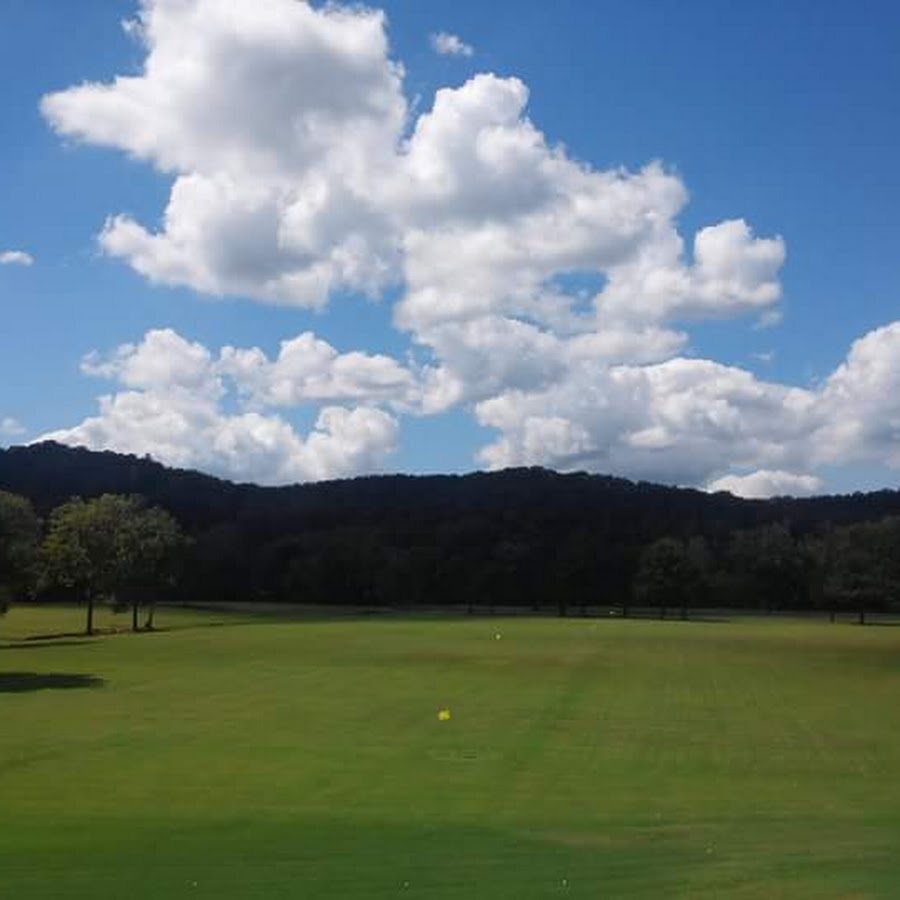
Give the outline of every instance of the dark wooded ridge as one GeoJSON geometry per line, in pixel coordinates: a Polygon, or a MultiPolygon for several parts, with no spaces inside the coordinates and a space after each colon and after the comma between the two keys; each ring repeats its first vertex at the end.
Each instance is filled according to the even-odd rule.
{"type": "Polygon", "coordinates": [[[72,496],[90,498],[109,493],[141,496],[172,513],[192,541],[174,596],[181,599],[229,601],[290,601],[381,606],[549,607],[563,613],[583,607],[628,609],[635,601],[668,609],[709,606],[810,610],[884,610],[896,603],[900,570],[900,492],[894,490],[800,499],[784,498],[756,501],[587,473],[562,474],[535,467],[464,475],[419,476],[387,475],[282,487],[236,484],[195,472],[167,468],[149,459],[46,444],[0,450],[0,489],[28,497],[41,517],[72,496]]]}

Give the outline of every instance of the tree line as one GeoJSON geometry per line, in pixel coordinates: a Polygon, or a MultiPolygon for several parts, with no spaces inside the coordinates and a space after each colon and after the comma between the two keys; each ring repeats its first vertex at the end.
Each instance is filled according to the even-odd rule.
{"type": "Polygon", "coordinates": [[[774,524],[733,533],[716,554],[702,537],[681,541],[665,536],[643,549],[634,582],[634,597],[645,605],[659,609],[663,618],[668,611],[686,618],[692,606],[715,605],[773,611],[826,611],[833,622],[839,612],[852,612],[863,625],[868,612],[894,611],[900,598],[900,516],[836,527],[823,526],[797,538],[785,524],[774,524]]]}
{"type": "Polygon", "coordinates": [[[179,565],[186,545],[178,522],[162,508],[148,506],[142,497],[107,494],[86,501],[77,496],[55,508],[42,524],[28,498],[0,490],[0,612],[5,612],[12,600],[61,598],[82,601],[86,610],[85,634],[93,634],[95,605],[102,601],[120,609],[131,606],[133,631],[139,630],[139,611],[142,605],[146,608],[145,629],[152,629],[157,599],[176,588],[179,565]]]}
{"type": "Polygon", "coordinates": [[[361,607],[457,607],[473,611],[516,607],[564,615],[608,611],[679,616],[701,607],[818,611],[831,616],[893,610],[899,598],[900,496],[896,491],[794,500],[753,501],[602,476],[523,469],[458,476],[386,476],[277,488],[234,484],[193,472],[167,469],[149,459],[46,445],[0,451],[0,489],[20,497],[7,503],[15,528],[0,527],[0,578],[7,595],[29,590],[35,598],[75,597],[90,606],[99,600],[131,605],[136,626],[136,598],[152,612],[152,600],[161,596],[182,601],[300,602],[361,607]],[[95,545],[115,549],[99,563],[95,545]],[[20,565],[31,552],[31,569],[20,565]]]}

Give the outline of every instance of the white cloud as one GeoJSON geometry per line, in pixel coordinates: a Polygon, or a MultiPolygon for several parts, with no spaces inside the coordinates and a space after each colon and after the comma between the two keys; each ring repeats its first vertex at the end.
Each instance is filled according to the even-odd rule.
{"type": "Polygon", "coordinates": [[[657,327],[623,328],[612,324],[604,330],[562,335],[525,321],[507,317],[486,315],[479,318],[443,323],[427,329],[422,338],[440,360],[440,365],[427,371],[422,404],[426,411],[435,412],[459,403],[471,403],[513,390],[544,390],[568,380],[584,365],[603,366],[627,362],[644,363],[665,360],[684,345],[685,335],[657,327]]]}
{"type": "Polygon", "coordinates": [[[819,466],[873,461],[900,468],[900,321],[869,333],[854,343],[844,363],[815,391],[761,380],[744,370],[698,359],[673,359],[650,365],[603,366],[589,361],[569,368],[559,383],[540,390],[507,390],[475,405],[480,423],[498,430],[501,437],[482,450],[482,461],[492,468],[538,463],[564,469],[583,468],[690,485],[704,485],[756,497],[780,492],[807,493],[823,487],[814,472],[819,466]],[[559,441],[561,433],[577,436],[577,440],[559,441]]]}
{"type": "Polygon", "coordinates": [[[59,134],[120,149],[172,176],[171,193],[158,231],[125,216],[112,214],[99,237],[103,248],[155,282],[303,307],[323,307],[334,294],[349,291],[380,297],[399,285],[392,321],[415,346],[416,365],[361,351],[342,353],[307,331],[283,343],[273,359],[258,348],[226,347],[216,354],[171,332],[149,332],[140,344],[84,359],[84,372],[117,379],[122,390],[102,400],[100,415],[65,433],[68,439],[147,452],[167,461],[270,481],[377,468],[396,440],[398,412],[434,413],[462,404],[497,435],[479,457],[488,466],[534,464],[591,469],[694,485],[729,484],[744,490],[804,490],[817,466],[873,459],[900,466],[900,323],[873,332],[854,344],[846,361],[815,391],[761,380],[743,369],[685,356],[691,320],[747,316],[760,327],[778,323],[785,244],[778,236],[759,236],[738,216],[683,235],[677,221],[689,197],[681,177],[655,161],[636,169],[599,170],[550,142],[527,114],[528,88],[520,79],[480,73],[457,87],[438,89],[431,108],[414,117],[404,95],[402,66],[390,58],[383,13],[364,8],[270,0],[144,0],[128,32],[147,49],[141,72],[46,95],[41,110],[59,134]],[[325,403],[314,431],[304,438],[266,408],[325,403]],[[224,411],[236,394],[240,413],[224,411]]]}
{"type": "Polygon", "coordinates": [[[224,347],[216,371],[231,377],[242,394],[255,404],[274,406],[294,406],[307,402],[353,402],[409,404],[415,403],[420,392],[413,374],[390,357],[356,352],[340,354],[329,344],[308,331],[292,339],[282,342],[277,358],[270,361],[259,348],[244,349],[224,347]]]}
{"type": "Polygon", "coordinates": [[[186,285],[210,294],[236,293],[302,306],[320,306],[336,286],[375,293],[393,276],[395,247],[382,210],[372,207],[371,188],[392,160],[408,112],[401,88],[402,69],[388,59],[383,13],[328,5],[320,10],[294,0],[145,0],[131,32],[143,42],[148,53],[141,75],[118,77],[110,84],[87,83],[43,97],[42,112],[58,132],[91,143],[116,147],[176,177],[161,231],[152,232],[127,216],[111,216],[100,238],[102,247],[157,283],[186,285]]]}
{"type": "Polygon", "coordinates": [[[12,417],[7,417],[0,418],[0,436],[7,437],[14,437],[19,436],[25,433],[26,429],[19,421],[12,417]]]}
{"type": "MultiPolygon", "coordinates": [[[[217,354],[168,330],[149,331],[140,343],[123,345],[107,356],[89,353],[81,363],[84,373],[115,380],[123,390],[101,398],[99,415],[41,438],[147,454],[173,465],[197,467],[232,477],[270,483],[340,476],[379,470],[398,442],[399,421],[383,409],[438,411],[460,402],[473,402],[477,420],[500,436],[480,452],[488,468],[539,464],[561,469],[585,469],[730,491],[741,496],[802,495],[822,489],[814,470],[821,465],[874,460],[900,467],[900,322],[875,330],[854,344],[847,358],[817,390],[807,390],[761,380],[747,371],[701,359],[675,358],[636,364],[616,364],[595,345],[595,334],[558,338],[532,325],[497,319],[465,326],[445,325],[437,345],[447,363],[415,372],[388,357],[357,352],[341,353],[308,331],[284,343],[272,360],[259,348],[223,347],[217,354]],[[324,403],[312,432],[303,438],[286,421],[266,409],[324,403]],[[239,411],[225,411],[233,393],[239,411]]],[[[1,428],[8,433],[18,424],[7,418],[1,428]]]]}
{"type": "Polygon", "coordinates": [[[710,478],[735,466],[783,465],[801,452],[799,445],[805,433],[802,427],[816,398],[807,392],[757,380],[751,373],[705,360],[678,358],[646,366],[603,366],[588,360],[570,369],[567,379],[545,390],[504,392],[475,406],[480,424],[498,429],[502,436],[482,451],[482,460],[490,467],[541,464],[563,469],[588,469],[690,485],[705,484],[710,478]],[[567,433],[578,437],[563,454],[558,451],[562,423],[567,423],[567,433]],[[541,442],[545,419],[553,422],[553,440],[547,444],[541,442]]]}
{"type": "Polygon", "coordinates": [[[83,358],[81,368],[85,374],[119,381],[125,387],[138,389],[161,390],[182,389],[215,399],[222,395],[223,387],[214,369],[212,355],[202,344],[188,342],[171,329],[150,330],[139,345],[123,344],[105,359],[94,350],[83,358]]]}
{"type": "Polygon", "coordinates": [[[854,342],[846,359],[829,377],[820,389],[820,409],[816,427],[810,438],[812,457],[818,463],[834,463],[880,461],[894,467],[900,467],[900,322],[895,322],[872,331],[854,342]]]}
{"type": "Polygon", "coordinates": [[[143,0],[137,32],[148,54],[141,75],[116,77],[110,84],[87,83],[44,97],[41,109],[57,130],[83,140],[123,149],[169,173],[220,172],[248,175],[260,171],[274,177],[302,174],[337,149],[348,170],[359,165],[372,140],[361,146],[339,146],[352,133],[359,138],[391,138],[406,113],[400,85],[401,70],[388,60],[383,14],[374,10],[333,6],[319,9],[289,0],[197,0],[143,0]]]}
{"type": "Polygon", "coordinates": [[[128,391],[100,398],[100,414],[73,428],[47,433],[38,438],[97,449],[146,454],[168,465],[195,468],[237,480],[270,485],[342,477],[381,470],[386,457],[395,449],[398,422],[384,411],[367,407],[324,407],[307,437],[299,436],[288,422],[277,416],[249,412],[237,415],[227,415],[214,405],[183,394],[174,395],[151,391],[128,391]]]}
{"type": "Polygon", "coordinates": [[[783,311],[780,309],[769,309],[760,314],[754,325],[755,330],[761,330],[775,327],[783,322],[783,311]]]}
{"type": "MultiPolygon", "coordinates": [[[[117,381],[125,390],[101,397],[99,414],[74,427],[42,435],[38,440],[53,440],[76,445],[150,455],[165,464],[203,469],[226,477],[269,484],[339,477],[380,470],[397,443],[398,422],[391,414],[360,401],[376,387],[386,396],[385,380],[365,367],[378,357],[336,353],[331,347],[308,334],[284,345],[281,357],[270,364],[259,349],[224,348],[217,359],[203,345],[188,342],[171,330],[148,331],[140,345],[125,344],[105,358],[94,352],[81,362],[84,373],[117,381]],[[283,417],[245,408],[235,413],[226,412],[225,399],[230,384],[246,390],[260,406],[297,403],[304,399],[357,401],[353,407],[326,405],[320,410],[311,433],[301,437],[283,417]],[[309,385],[326,387],[321,390],[309,390],[309,385]],[[305,350],[308,365],[300,364],[305,350]]],[[[409,388],[405,381],[398,385],[398,393],[409,388]]]]}
{"type": "MultiPolygon", "coordinates": [[[[524,113],[529,92],[519,80],[479,74],[457,89],[438,90],[432,110],[420,117],[406,147],[400,193],[391,197],[407,222],[403,245],[407,293],[396,311],[399,325],[416,331],[436,322],[483,315],[487,313],[524,314],[545,322],[562,321],[575,299],[551,284],[554,277],[577,271],[609,276],[628,261],[660,254],[652,248],[678,241],[673,219],[685,202],[686,192],[680,181],[655,163],[637,172],[593,170],[568,158],[561,149],[550,147],[524,113]]],[[[580,327],[596,326],[596,320],[582,322],[580,327]]]]}
{"type": "Polygon", "coordinates": [[[30,266],[34,264],[34,259],[32,255],[24,251],[18,250],[9,250],[0,252],[0,265],[15,265],[30,266]]]}
{"type": "Polygon", "coordinates": [[[598,303],[602,309],[623,315],[649,319],[722,318],[765,309],[777,301],[781,293],[778,273],[785,259],[785,247],[781,238],[757,239],[745,221],[739,218],[699,230],[695,238],[693,264],[687,266],[682,260],[682,241],[672,229],[664,238],[650,244],[609,272],[609,285],[599,294],[598,303]]]}
{"type": "Polygon", "coordinates": [[[726,491],[743,498],[760,499],[778,496],[810,496],[822,491],[823,481],[816,476],[792,473],[778,470],[759,470],[745,475],[729,475],[715,480],[706,487],[710,491],[726,491]]]}
{"type": "Polygon", "coordinates": [[[442,31],[434,33],[430,36],[430,42],[434,51],[440,55],[445,55],[471,57],[474,51],[473,47],[460,39],[457,35],[447,32],[442,31]]]}
{"type": "Polygon", "coordinates": [[[669,313],[718,315],[764,307],[778,299],[777,270],[784,255],[780,240],[757,240],[740,219],[702,230],[696,237],[693,266],[685,266],[674,219],[688,197],[679,179],[654,163],[637,172],[595,170],[551,146],[524,113],[529,91],[519,79],[479,74],[458,88],[438,90],[432,109],[418,118],[406,140],[409,108],[402,90],[402,67],[389,58],[383,13],[360,8],[314,7],[291,0],[143,0],[137,26],[129,27],[148,50],[142,73],[103,84],[89,83],[45,96],[42,112],[60,134],[121,149],[175,177],[161,230],[153,232],[125,215],[111,215],[100,237],[102,247],[157,283],[184,284],[213,295],[236,294],[300,306],[321,307],[339,287],[375,295],[402,279],[408,290],[396,313],[399,325],[416,332],[430,322],[473,315],[519,312],[546,321],[564,319],[573,298],[547,285],[557,275],[582,269],[608,276],[609,287],[598,300],[598,312],[658,317],[669,313]]]}

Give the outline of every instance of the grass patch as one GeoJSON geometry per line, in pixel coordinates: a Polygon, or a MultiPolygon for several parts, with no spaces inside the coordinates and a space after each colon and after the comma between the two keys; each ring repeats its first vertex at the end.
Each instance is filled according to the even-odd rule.
{"type": "Polygon", "coordinates": [[[60,610],[13,609],[0,628],[20,641],[0,648],[0,678],[98,679],[98,689],[74,690],[63,685],[0,693],[0,794],[8,827],[0,846],[0,895],[26,900],[115,896],[138,898],[461,898],[648,897],[826,898],[893,897],[900,882],[900,786],[900,732],[895,726],[900,683],[900,629],[863,629],[817,622],[743,621],[732,623],[527,619],[300,621],[231,619],[234,628],[199,627],[229,620],[228,615],[163,610],[165,633],[104,635],[89,641],[23,642],[31,633],[66,633],[60,610]]]}

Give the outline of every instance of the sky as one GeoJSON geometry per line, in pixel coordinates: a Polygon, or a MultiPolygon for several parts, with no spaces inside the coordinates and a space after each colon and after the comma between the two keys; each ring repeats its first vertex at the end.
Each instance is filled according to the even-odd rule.
{"type": "Polygon", "coordinates": [[[528,465],[606,473],[756,497],[896,488],[900,466],[900,327],[897,211],[900,207],[900,5],[879,0],[802,0],[725,4],[715,0],[399,1],[370,6],[271,0],[2,0],[0,24],[0,446],[48,440],[131,453],[241,481],[276,484],[386,472],[460,472],[528,465]]]}

